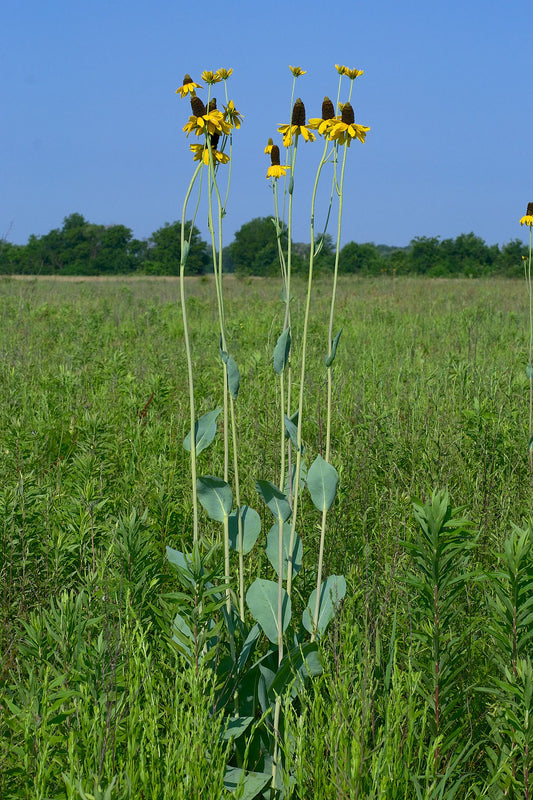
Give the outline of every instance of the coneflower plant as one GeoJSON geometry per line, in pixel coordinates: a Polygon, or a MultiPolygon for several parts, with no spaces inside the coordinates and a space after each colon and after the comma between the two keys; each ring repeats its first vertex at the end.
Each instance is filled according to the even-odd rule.
{"type": "Polygon", "coordinates": [[[339,478],[331,443],[333,366],[341,331],[332,336],[340,245],[342,206],[347,150],[354,139],[364,142],[368,127],[356,124],[351,99],[353,83],[363,72],[336,66],[340,81],[337,96],[338,115],[331,101],[325,97],[321,117],[307,122],[304,101],[294,98],[296,80],[307,73],[299,67],[290,67],[293,79],[290,122],[279,126],[280,145],[270,139],[264,151],[271,157],[266,178],[271,181],[282,288],[283,318],[272,356],[272,367],[278,378],[279,427],[273,434],[280,443],[279,462],[270,466],[272,480],[257,479],[256,492],[273,519],[264,541],[268,564],[266,576],[258,575],[245,590],[244,556],[250,552],[261,535],[261,515],[241,498],[239,471],[251,472],[254,465],[240,463],[237,399],[240,387],[240,375],[228,333],[222,269],[222,224],[229,196],[233,131],[241,126],[241,116],[227,94],[227,81],[233,70],[206,71],[201,75],[208,92],[204,101],[196,93],[203,88],[187,74],[177,93],[190,100],[192,114],[182,130],[198,140],[190,146],[196,166],[183,202],[180,271],[180,294],[188,372],[189,430],[183,445],[189,451],[192,506],[190,547],[185,553],[168,547],[166,556],[177,571],[183,598],[173,624],[173,639],[185,662],[199,673],[205,664],[212,666],[216,692],[215,712],[227,717],[227,738],[233,740],[233,754],[226,772],[225,788],[244,792],[249,798],[269,788],[272,797],[282,797],[291,783],[291,766],[283,757],[283,709],[299,695],[307,679],[322,672],[318,642],[346,593],[346,581],[342,575],[323,576],[327,515],[334,502],[339,478]],[[201,205],[202,193],[207,196],[207,216],[210,235],[219,328],[212,341],[221,361],[221,404],[197,418],[194,365],[186,301],[187,254],[186,221],[189,207],[194,204],[193,223],[201,205]],[[336,250],[329,323],[324,321],[324,363],[328,385],[326,446],[305,470],[304,455],[312,451],[306,433],[306,374],[314,265],[323,243],[335,197],[338,211],[336,250]],[[310,201],[310,246],[301,337],[293,341],[292,298],[292,228],[295,197],[295,172],[299,140],[312,143],[320,136],[324,142],[310,201]],[[306,490],[318,513],[320,536],[315,585],[298,620],[293,611],[293,583],[301,568],[306,532],[302,530],[299,510],[306,490]],[[220,414],[223,420],[223,475],[198,475],[198,456],[214,441],[220,414]],[[319,237],[315,233],[315,207],[325,165],[330,165],[329,206],[319,237]],[[220,536],[213,542],[200,523],[200,507],[220,526],[220,536]],[[219,112],[211,87],[223,81],[225,92],[224,110],[219,112]],[[350,79],[350,93],[345,103],[339,102],[342,77],[350,79]],[[226,189],[221,191],[219,169],[227,167],[226,189]],[[282,198],[278,194],[278,183],[283,182],[282,198]]]}

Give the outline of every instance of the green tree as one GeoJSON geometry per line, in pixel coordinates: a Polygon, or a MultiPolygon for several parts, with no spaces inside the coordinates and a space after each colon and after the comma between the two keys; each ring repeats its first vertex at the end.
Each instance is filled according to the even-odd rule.
{"type": "Polygon", "coordinates": [[[440,260],[439,253],[439,237],[416,237],[411,241],[410,246],[408,263],[410,271],[420,274],[424,274],[429,272],[436,267],[440,260]]]}
{"type": "Polygon", "coordinates": [[[374,243],[357,243],[352,241],[346,244],[342,249],[339,256],[339,272],[352,274],[356,273],[377,274],[385,267],[385,262],[374,243]]]}
{"type": "MultiPolygon", "coordinates": [[[[152,234],[148,242],[148,248],[144,265],[145,271],[152,274],[179,275],[180,269],[181,243],[181,223],[177,221],[173,223],[167,223],[152,234]]],[[[185,236],[186,240],[190,239],[190,245],[185,268],[187,275],[199,275],[204,274],[209,270],[210,260],[207,243],[201,239],[199,230],[194,226],[191,233],[191,221],[185,224],[185,236]]]]}
{"type": "MultiPolygon", "coordinates": [[[[236,232],[234,240],[229,247],[230,255],[234,265],[236,274],[243,275],[259,275],[263,276],[277,274],[279,270],[278,249],[276,231],[272,219],[268,217],[258,217],[245,224],[236,232]]],[[[286,236],[283,234],[283,246],[286,247],[286,236]]]]}

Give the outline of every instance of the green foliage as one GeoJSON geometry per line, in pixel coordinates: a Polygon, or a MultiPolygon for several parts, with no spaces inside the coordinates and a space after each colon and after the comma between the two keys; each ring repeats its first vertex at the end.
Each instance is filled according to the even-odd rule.
{"type": "MultiPolygon", "coordinates": [[[[270,217],[258,217],[244,224],[235,234],[234,240],[229,246],[229,250],[236,274],[241,275],[256,275],[267,276],[277,274],[279,270],[278,251],[278,245],[276,231],[273,221],[270,217]]],[[[286,235],[282,233],[282,247],[285,247],[286,235]]]]}

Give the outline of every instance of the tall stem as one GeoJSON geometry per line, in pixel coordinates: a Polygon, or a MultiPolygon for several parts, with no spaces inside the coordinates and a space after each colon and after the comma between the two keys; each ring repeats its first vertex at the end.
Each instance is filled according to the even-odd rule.
{"type": "Polygon", "coordinates": [[[182,211],[180,241],[180,294],[181,308],[184,327],[184,338],[187,362],[190,417],[190,454],[193,512],[193,544],[198,541],[198,508],[196,467],[195,416],[195,406],[193,372],[185,296],[184,278],[185,274],[185,266],[187,255],[187,249],[185,245],[185,218],[187,205],[192,189],[202,165],[202,162],[197,166],[190,183],[183,204],[182,211]]]}

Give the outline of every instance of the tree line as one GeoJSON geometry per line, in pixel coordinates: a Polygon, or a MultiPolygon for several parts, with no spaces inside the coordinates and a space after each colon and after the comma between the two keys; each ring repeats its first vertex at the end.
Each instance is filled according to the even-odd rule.
{"type": "MultiPolygon", "coordinates": [[[[0,239],[0,274],[81,275],[143,274],[150,275],[179,275],[181,227],[180,222],[166,223],[147,239],[137,240],[130,229],[122,225],[105,226],[88,222],[81,214],[74,213],[64,218],[62,227],[39,237],[32,234],[26,245],[17,245],[0,239]]],[[[470,232],[449,240],[438,237],[416,237],[405,247],[349,242],[342,247],[339,256],[339,273],[366,275],[393,274],[422,274],[434,277],[460,275],[477,277],[491,275],[519,276],[523,275],[523,260],[527,255],[527,246],[518,238],[502,246],[486,244],[483,239],[470,232]]],[[[278,249],[280,244],[286,253],[287,233],[282,231],[279,243],[273,221],[268,217],[258,217],[244,224],[235,234],[234,240],[222,250],[223,270],[243,276],[273,276],[279,273],[278,249]]],[[[188,275],[208,274],[212,268],[211,250],[196,227],[189,221],[186,225],[186,238],[191,240],[185,269],[188,275]]],[[[331,234],[316,237],[315,270],[327,272],[334,269],[335,249],[331,234]]],[[[292,269],[296,273],[306,273],[311,245],[293,242],[291,250],[292,269]]]]}

